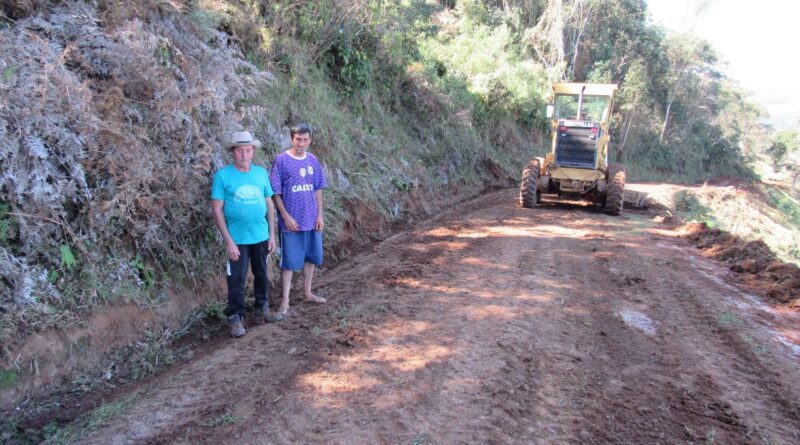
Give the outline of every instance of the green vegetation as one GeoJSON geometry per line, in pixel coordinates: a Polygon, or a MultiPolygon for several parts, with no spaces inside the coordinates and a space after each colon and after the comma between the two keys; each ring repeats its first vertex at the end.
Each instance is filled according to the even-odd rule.
{"type": "Polygon", "coordinates": [[[114,359],[114,363],[126,363],[127,373],[124,377],[126,379],[137,380],[157,373],[189,357],[188,352],[175,346],[179,340],[191,334],[199,336],[201,340],[208,340],[213,333],[221,329],[222,323],[225,319],[224,312],[224,304],[220,302],[214,302],[206,305],[193,312],[186,317],[177,329],[162,328],[147,331],[143,340],[120,350],[114,359]]]}
{"type": "Polygon", "coordinates": [[[411,445],[421,445],[425,443],[426,437],[424,434],[419,434],[411,441],[411,445]]]}
{"type": "Polygon", "coordinates": [[[741,320],[737,316],[732,313],[728,312],[720,312],[717,316],[717,321],[719,325],[724,326],[738,325],[741,324],[741,320]]]}
{"type": "Polygon", "coordinates": [[[104,404],[73,422],[68,426],[63,428],[54,423],[49,424],[44,427],[42,431],[44,438],[43,444],[54,445],[79,443],[82,438],[98,428],[107,424],[114,418],[123,414],[126,408],[132,405],[140,395],[138,392],[124,397],[116,401],[104,404]]]}
{"type": "Polygon", "coordinates": [[[758,355],[762,355],[768,352],[768,348],[763,344],[759,342],[753,337],[749,335],[745,334],[739,334],[739,336],[744,342],[750,346],[752,352],[758,355]]]}
{"type": "MultiPolygon", "coordinates": [[[[224,319],[224,304],[217,302],[205,305],[187,316],[174,331],[164,328],[147,332],[143,340],[117,350],[100,363],[93,363],[80,369],[74,369],[69,377],[62,382],[49,388],[50,393],[28,404],[27,410],[13,412],[12,416],[0,420],[0,442],[15,440],[19,443],[78,443],[82,437],[120,413],[135,401],[136,394],[105,405],[73,422],[67,428],[53,422],[40,430],[22,430],[18,427],[27,416],[52,409],[59,404],[64,394],[81,394],[99,389],[107,389],[109,384],[118,385],[155,374],[191,357],[188,349],[180,346],[181,340],[190,340],[206,341],[222,329],[224,319]]],[[[17,384],[22,372],[16,368],[0,371],[0,389],[10,388],[17,384]]],[[[89,346],[85,337],[66,346],[68,358],[72,359],[87,354],[89,346]]],[[[232,418],[221,416],[214,420],[227,424],[232,418]]]]}
{"type": "Polygon", "coordinates": [[[75,257],[70,248],[68,244],[64,244],[60,246],[61,260],[61,265],[69,269],[75,265],[76,261],[75,257]]]}
{"type": "Polygon", "coordinates": [[[797,197],[795,197],[783,190],[772,188],[767,188],[767,194],[773,207],[774,206],[785,216],[786,224],[796,229],[800,230],[800,202],[797,197]]]}
{"type": "Polygon", "coordinates": [[[218,415],[203,422],[202,425],[209,428],[214,428],[219,426],[223,426],[237,424],[244,420],[242,417],[234,415],[232,411],[234,407],[229,405],[224,412],[218,415]]]}
{"type": "Polygon", "coordinates": [[[755,184],[751,186],[705,187],[691,187],[677,193],[674,202],[674,212],[684,220],[706,223],[709,227],[722,230],[748,241],[762,240],[781,260],[800,265],[800,202],[797,197],[783,187],[764,184],[755,184]]]}
{"type": "Polygon", "coordinates": [[[15,369],[9,369],[0,371],[0,389],[4,389],[12,387],[16,384],[20,376],[19,372],[15,369]]]}
{"type": "Polygon", "coordinates": [[[153,269],[148,267],[144,264],[140,255],[137,255],[131,263],[131,265],[139,274],[140,279],[142,279],[144,284],[145,290],[149,290],[152,289],[155,283],[155,273],[153,269]]]}
{"type": "Polygon", "coordinates": [[[691,193],[685,190],[678,193],[675,199],[675,209],[682,218],[684,220],[688,222],[699,222],[704,223],[711,228],[718,228],[720,224],[715,219],[713,211],[707,207],[703,205],[698,197],[691,193]]]}
{"type": "Polygon", "coordinates": [[[10,244],[11,239],[13,238],[15,221],[12,217],[10,204],[6,203],[0,202],[0,242],[6,245],[10,244]]]}
{"type": "Polygon", "coordinates": [[[771,159],[773,169],[780,174],[782,173],[790,179],[794,190],[798,191],[798,183],[800,180],[800,127],[777,132],[773,138],[772,144],[766,152],[771,159]]]}

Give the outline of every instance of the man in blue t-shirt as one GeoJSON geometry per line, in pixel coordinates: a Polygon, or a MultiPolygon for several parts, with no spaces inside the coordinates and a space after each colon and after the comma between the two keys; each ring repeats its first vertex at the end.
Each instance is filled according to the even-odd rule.
{"type": "Polygon", "coordinates": [[[260,147],[260,142],[252,137],[248,131],[233,133],[230,141],[224,145],[231,152],[234,162],[216,172],[213,178],[211,193],[211,203],[213,219],[225,242],[228,258],[227,267],[228,304],[225,312],[234,338],[240,337],[246,333],[243,323],[245,300],[244,291],[249,263],[253,273],[256,309],[256,323],[280,321],[283,317],[270,312],[268,295],[267,256],[275,250],[275,209],[271,198],[273,194],[268,175],[264,168],[251,164],[255,148],[260,147]]]}
{"type": "Polygon", "coordinates": [[[289,304],[289,296],[293,271],[302,269],[304,282],[304,299],[309,302],[322,303],[326,302],[325,298],[316,295],[311,292],[311,284],[315,267],[321,265],[323,256],[322,239],[322,231],[324,227],[322,190],[327,184],[322,166],[314,155],[307,151],[311,141],[311,128],[305,124],[297,124],[290,129],[292,147],[276,156],[270,175],[278,217],[281,240],[281,262],[282,300],[278,312],[283,315],[287,315],[289,304]]]}

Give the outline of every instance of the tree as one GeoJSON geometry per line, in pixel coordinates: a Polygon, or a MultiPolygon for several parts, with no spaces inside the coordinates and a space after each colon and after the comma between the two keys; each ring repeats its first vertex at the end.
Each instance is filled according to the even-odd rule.
{"type": "Polygon", "coordinates": [[[770,148],[767,150],[767,154],[771,156],[775,170],[784,170],[789,173],[792,181],[792,187],[795,192],[799,191],[800,181],[800,126],[791,129],[782,131],[777,133],[770,148]]]}
{"type": "Polygon", "coordinates": [[[666,92],[663,120],[659,141],[663,143],[670,124],[676,100],[683,99],[689,106],[694,99],[686,93],[697,89],[697,83],[704,85],[720,77],[715,67],[717,56],[715,51],[708,42],[696,36],[688,34],[672,35],[663,41],[664,56],[668,66],[664,84],[666,92]]]}
{"type": "Polygon", "coordinates": [[[648,108],[649,83],[646,68],[642,62],[635,62],[627,72],[626,78],[618,95],[618,107],[619,111],[622,116],[621,123],[619,130],[618,142],[616,146],[616,160],[622,160],[628,138],[631,133],[631,129],[634,123],[642,113],[646,113],[648,108]]]}
{"type": "Polygon", "coordinates": [[[598,8],[598,3],[590,0],[575,0],[572,4],[568,13],[569,23],[565,31],[566,37],[566,41],[569,45],[566,53],[571,55],[569,67],[569,78],[574,80],[575,74],[575,69],[580,51],[583,38],[587,32],[591,21],[595,12],[598,8]]]}
{"type": "Polygon", "coordinates": [[[524,40],[528,49],[534,54],[547,70],[552,71],[555,67],[559,71],[563,70],[565,60],[564,41],[564,31],[565,21],[564,0],[549,0],[541,16],[535,26],[526,30],[524,40]]]}

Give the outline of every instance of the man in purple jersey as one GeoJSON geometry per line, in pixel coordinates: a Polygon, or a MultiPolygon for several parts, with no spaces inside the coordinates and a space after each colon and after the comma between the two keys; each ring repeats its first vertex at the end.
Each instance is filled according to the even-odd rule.
{"type": "Polygon", "coordinates": [[[292,147],[276,157],[271,170],[270,178],[276,207],[278,211],[278,223],[281,241],[281,257],[282,299],[278,313],[286,316],[289,306],[289,296],[293,271],[302,269],[304,281],[304,299],[309,302],[326,303],[325,299],[312,293],[311,286],[315,267],[322,264],[323,253],[322,246],[322,231],[324,227],[322,190],[327,184],[322,167],[316,157],[307,151],[310,144],[312,135],[310,127],[306,124],[300,123],[290,128],[292,147]]]}

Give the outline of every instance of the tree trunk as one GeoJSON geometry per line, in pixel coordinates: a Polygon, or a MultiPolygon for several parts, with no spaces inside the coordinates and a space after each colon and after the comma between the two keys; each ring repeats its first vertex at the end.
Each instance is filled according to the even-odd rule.
{"type": "MultiPolygon", "coordinates": [[[[591,9],[584,17],[578,19],[579,27],[578,25],[572,47],[573,47],[573,55],[570,67],[570,79],[575,80],[575,67],[577,60],[579,48],[580,40],[591,17],[591,9]]],[[[582,11],[584,3],[582,0],[579,0],[576,5],[576,9],[580,9],[582,11]]],[[[578,11],[578,15],[582,14],[578,11]]]]}
{"type": "Polygon", "coordinates": [[[626,143],[630,128],[635,117],[636,113],[636,107],[635,105],[628,115],[623,123],[623,129],[622,140],[620,141],[619,148],[616,149],[616,159],[620,160],[625,148],[626,143]]]}
{"type": "Polygon", "coordinates": [[[660,136],[659,142],[663,144],[663,142],[669,122],[671,107],[676,97],[682,81],[683,75],[683,67],[678,71],[678,75],[673,85],[672,91],[670,91],[668,99],[667,106],[660,136]]]}
{"type": "Polygon", "coordinates": [[[663,142],[669,121],[671,109],[675,96],[674,92],[672,92],[668,101],[667,106],[665,114],[664,120],[661,131],[660,136],[659,142],[663,144],[663,142]]]}

